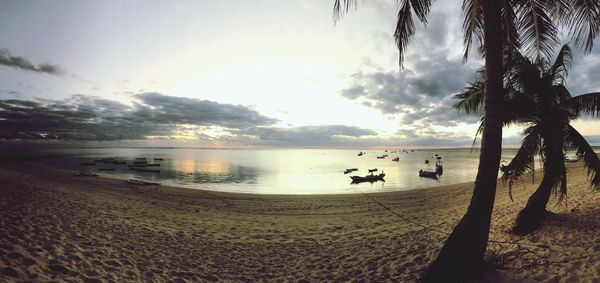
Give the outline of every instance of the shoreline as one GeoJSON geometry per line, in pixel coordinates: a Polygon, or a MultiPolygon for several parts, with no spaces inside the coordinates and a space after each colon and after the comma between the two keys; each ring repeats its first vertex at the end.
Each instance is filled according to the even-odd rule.
{"type": "MultiPolygon", "coordinates": [[[[23,163],[0,163],[0,180],[4,185],[0,187],[0,256],[0,273],[8,280],[59,280],[86,279],[91,282],[122,281],[163,281],[180,279],[184,281],[239,281],[276,280],[341,281],[360,279],[371,281],[415,281],[437,253],[447,235],[435,231],[450,232],[465,211],[471,195],[472,182],[424,189],[362,194],[290,195],[231,193],[163,186],[136,186],[114,179],[99,177],[74,177],[70,171],[23,163]]],[[[505,233],[535,187],[528,177],[513,188],[514,203],[509,200],[506,188],[499,182],[492,223],[487,258],[497,268],[485,274],[482,280],[493,282],[552,281],[579,281],[600,278],[600,238],[595,227],[600,227],[599,209],[600,193],[589,190],[581,163],[569,164],[569,181],[568,210],[551,199],[548,209],[554,212],[539,231],[523,238],[505,233]]],[[[536,185],[541,176],[536,173],[536,185]]]]}

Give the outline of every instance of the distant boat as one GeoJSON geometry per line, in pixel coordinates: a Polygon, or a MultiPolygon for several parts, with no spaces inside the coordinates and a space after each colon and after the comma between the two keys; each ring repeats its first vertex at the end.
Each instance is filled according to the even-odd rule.
{"type": "Polygon", "coordinates": [[[391,160],[394,161],[398,162],[399,161],[399,157],[396,157],[391,160]]]}
{"type": "Polygon", "coordinates": [[[436,172],[430,171],[419,170],[419,177],[423,177],[430,178],[438,179],[438,174],[436,172]]]}
{"type": "Polygon", "coordinates": [[[354,184],[365,182],[369,182],[384,181],[385,174],[383,173],[382,173],[378,175],[369,175],[362,177],[364,176],[350,176],[351,180],[352,178],[352,183],[356,183],[354,184]]]}
{"type": "Polygon", "coordinates": [[[368,169],[369,174],[370,173],[378,171],[378,169],[376,168],[372,168],[374,169],[368,169]]]}
{"type": "Polygon", "coordinates": [[[387,156],[385,155],[381,155],[383,156],[376,156],[377,159],[383,159],[387,156]]]}
{"type": "Polygon", "coordinates": [[[427,159],[425,159],[425,164],[429,164],[429,160],[427,159]]]}
{"type": "Polygon", "coordinates": [[[361,152],[358,153],[358,156],[361,156],[365,154],[365,153],[361,151],[361,152]]]}

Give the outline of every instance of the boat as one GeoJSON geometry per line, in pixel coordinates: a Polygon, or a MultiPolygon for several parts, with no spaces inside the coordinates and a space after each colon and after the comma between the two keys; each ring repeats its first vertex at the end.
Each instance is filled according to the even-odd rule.
{"type": "Polygon", "coordinates": [[[429,178],[438,179],[438,174],[436,172],[432,171],[419,170],[419,177],[424,177],[429,178]]]}
{"type": "Polygon", "coordinates": [[[352,183],[356,184],[358,183],[365,182],[369,182],[384,181],[385,174],[383,173],[382,173],[378,175],[369,175],[362,177],[364,176],[350,176],[351,180],[352,178],[352,183]]]}
{"type": "Polygon", "coordinates": [[[361,151],[361,152],[358,153],[358,156],[361,156],[365,154],[365,153],[361,151]]]}
{"type": "Polygon", "coordinates": [[[103,171],[115,171],[115,168],[98,168],[98,170],[103,171]]]}
{"type": "Polygon", "coordinates": [[[443,168],[442,164],[436,164],[436,171],[437,175],[442,175],[443,173],[443,168]]]}
{"type": "Polygon", "coordinates": [[[429,160],[427,159],[425,159],[425,164],[429,164],[429,160]]]}
{"type": "Polygon", "coordinates": [[[396,157],[391,160],[397,162],[399,161],[399,157],[396,157]]]}
{"type": "Polygon", "coordinates": [[[139,185],[159,185],[162,183],[146,181],[139,179],[127,179],[126,182],[129,183],[139,185]]]}
{"type": "Polygon", "coordinates": [[[369,174],[370,173],[378,171],[378,169],[376,168],[372,168],[374,169],[368,169],[369,174]]]}
{"type": "Polygon", "coordinates": [[[357,168],[348,168],[350,169],[345,169],[344,174],[346,174],[350,173],[354,171],[356,171],[359,169],[357,168]]]}
{"type": "Polygon", "coordinates": [[[384,156],[376,156],[377,159],[383,159],[386,157],[384,156]]]}

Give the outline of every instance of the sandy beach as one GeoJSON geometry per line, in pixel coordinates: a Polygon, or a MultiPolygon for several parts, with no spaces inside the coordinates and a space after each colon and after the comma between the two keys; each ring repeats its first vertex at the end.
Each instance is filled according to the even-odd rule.
{"type": "MultiPolygon", "coordinates": [[[[389,193],[307,196],[231,194],[158,186],[135,186],[119,180],[97,177],[76,177],[69,171],[22,163],[0,164],[0,281],[58,281],[113,282],[136,281],[159,282],[174,280],[180,282],[215,281],[280,281],[303,282],[338,281],[415,281],[435,256],[443,241],[465,211],[470,198],[472,185],[468,183],[436,188],[389,193]]],[[[569,201],[558,206],[554,200],[549,208],[555,213],[540,230],[524,238],[507,233],[515,216],[535,187],[529,175],[513,189],[514,203],[509,199],[506,186],[499,185],[492,223],[490,244],[487,257],[491,268],[480,280],[494,282],[572,282],[577,281],[600,282],[600,206],[600,193],[590,190],[580,163],[569,164],[569,201]]]]}

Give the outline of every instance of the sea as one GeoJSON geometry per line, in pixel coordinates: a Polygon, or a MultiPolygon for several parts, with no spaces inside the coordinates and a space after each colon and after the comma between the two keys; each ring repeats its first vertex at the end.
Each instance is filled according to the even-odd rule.
{"type": "MultiPolygon", "coordinates": [[[[262,194],[342,194],[398,191],[420,189],[474,181],[479,161],[479,149],[462,148],[416,149],[284,149],[213,149],[191,148],[161,148],[75,147],[53,146],[51,147],[24,147],[17,151],[5,152],[4,156],[25,156],[49,166],[76,171],[94,172],[102,176],[124,180],[132,178],[156,182],[171,186],[227,192],[262,194]],[[369,169],[378,169],[374,174],[385,173],[384,181],[368,182],[353,184],[350,176],[367,176],[369,169]],[[151,167],[160,172],[131,171],[127,164],[131,164],[137,159],[160,165],[151,167]],[[436,179],[419,177],[419,170],[435,171],[438,161],[443,167],[443,174],[436,179]],[[120,161],[126,165],[100,161],[107,158],[120,161]],[[345,174],[344,170],[354,168],[358,170],[345,174]],[[376,156],[388,155],[381,159],[376,156]],[[399,161],[392,161],[396,156],[399,161]],[[365,152],[361,157],[359,152],[365,152]]],[[[516,149],[509,148],[502,151],[502,161],[509,162],[516,153],[516,149]]]]}

